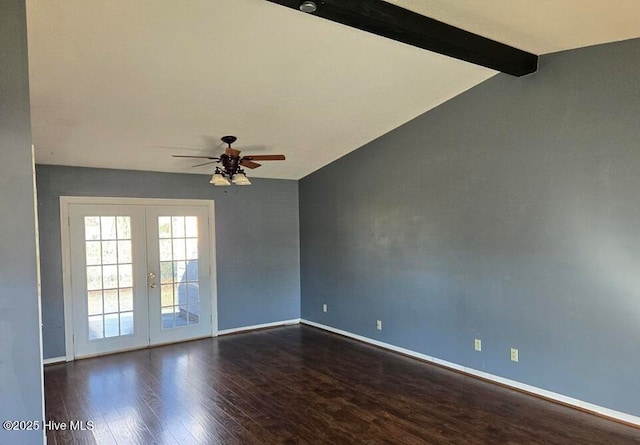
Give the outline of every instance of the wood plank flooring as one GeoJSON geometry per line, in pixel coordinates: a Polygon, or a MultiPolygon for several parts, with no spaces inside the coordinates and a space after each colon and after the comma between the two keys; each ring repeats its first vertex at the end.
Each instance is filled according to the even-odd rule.
{"type": "Polygon", "coordinates": [[[89,420],[96,424],[92,431],[47,431],[49,444],[304,444],[633,444],[640,444],[640,430],[568,408],[306,326],[293,326],[177,344],[45,367],[46,420],[61,422],[89,420]]]}

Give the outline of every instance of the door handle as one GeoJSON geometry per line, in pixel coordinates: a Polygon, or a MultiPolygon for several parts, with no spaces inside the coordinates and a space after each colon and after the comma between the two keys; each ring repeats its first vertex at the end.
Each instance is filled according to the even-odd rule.
{"type": "Polygon", "coordinates": [[[149,286],[151,288],[156,288],[157,286],[156,282],[155,281],[156,275],[154,272],[150,272],[148,276],[149,286]]]}

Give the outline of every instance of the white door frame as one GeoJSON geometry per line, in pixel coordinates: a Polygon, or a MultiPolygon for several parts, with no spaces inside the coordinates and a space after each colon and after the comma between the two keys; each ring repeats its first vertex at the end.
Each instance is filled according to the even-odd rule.
{"type": "Polygon", "coordinates": [[[63,285],[65,332],[65,356],[67,362],[75,359],[74,343],[73,338],[74,333],[73,326],[73,304],[71,280],[71,260],[69,222],[69,206],[73,204],[97,204],[171,206],[184,205],[207,206],[209,210],[208,224],[210,236],[210,258],[212,334],[215,338],[218,334],[218,328],[216,258],[215,219],[215,206],[213,200],[189,199],[126,198],[108,197],[60,196],[60,217],[63,285]]]}

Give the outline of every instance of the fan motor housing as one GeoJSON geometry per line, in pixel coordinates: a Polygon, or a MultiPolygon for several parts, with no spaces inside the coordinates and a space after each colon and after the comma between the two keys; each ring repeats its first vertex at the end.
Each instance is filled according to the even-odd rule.
{"type": "Polygon", "coordinates": [[[239,157],[235,156],[231,156],[223,153],[220,157],[220,160],[225,170],[230,176],[234,174],[239,168],[239,157]]]}

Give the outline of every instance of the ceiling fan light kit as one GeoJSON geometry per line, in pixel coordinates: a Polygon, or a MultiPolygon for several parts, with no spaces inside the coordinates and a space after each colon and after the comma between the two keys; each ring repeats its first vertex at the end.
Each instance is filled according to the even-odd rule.
{"type": "Polygon", "coordinates": [[[213,174],[209,182],[215,186],[227,186],[231,185],[231,184],[228,179],[223,176],[222,173],[220,173],[218,169],[216,169],[216,173],[213,174]]]}
{"type": "Polygon", "coordinates": [[[233,175],[232,179],[232,183],[236,185],[251,185],[251,183],[242,170],[239,171],[239,172],[233,175]]]}
{"type": "Polygon", "coordinates": [[[250,155],[240,156],[241,151],[232,148],[230,145],[238,139],[234,136],[225,136],[221,138],[228,146],[223,154],[218,157],[214,156],[201,156],[173,155],[173,157],[188,158],[207,159],[211,161],[195,165],[194,167],[215,163],[221,163],[223,168],[217,167],[209,182],[215,186],[229,186],[231,183],[242,186],[251,184],[244,171],[241,167],[253,169],[260,167],[262,165],[253,161],[257,160],[266,161],[281,160],[285,160],[285,156],[280,154],[274,155],[250,155]]]}

